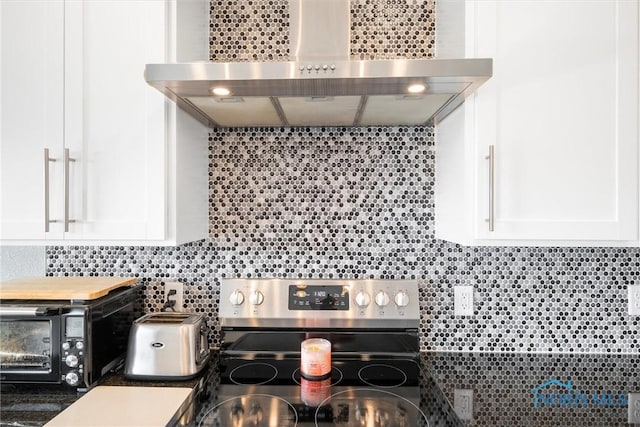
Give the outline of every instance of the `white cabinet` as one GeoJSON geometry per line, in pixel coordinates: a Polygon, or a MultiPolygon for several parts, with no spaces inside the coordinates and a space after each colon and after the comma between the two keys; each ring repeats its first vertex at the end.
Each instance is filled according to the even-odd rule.
{"type": "Polygon", "coordinates": [[[637,245],[639,220],[638,207],[639,79],[638,2],[625,0],[553,1],[452,1],[438,2],[439,28],[446,28],[438,38],[438,57],[494,57],[494,75],[477,93],[436,127],[436,237],[467,245],[607,246],[637,245]],[[487,158],[493,148],[493,171],[487,158]],[[493,210],[493,227],[491,231],[488,220],[493,210]]]}
{"type": "MultiPolygon", "coordinates": [[[[207,129],[187,116],[177,113],[161,94],[144,82],[145,63],[160,63],[178,55],[179,44],[174,41],[182,33],[175,27],[180,7],[161,0],[130,0],[90,1],[2,2],[2,192],[2,244],[177,244],[207,237],[207,204],[208,190],[207,129]],[[49,162],[49,215],[53,222],[45,233],[46,198],[44,148],[56,160],[49,162]],[[72,161],[66,164],[62,160],[66,149],[72,161]],[[69,219],[68,230],[64,230],[65,211],[69,219]]],[[[188,0],[189,8],[198,2],[188,0]]]]}
{"type": "MultiPolygon", "coordinates": [[[[62,193],[62,157],[64,150],[64,111],[63,107],[64,97],[64,4],[60,1],[48,1],[0,2],[0,53],[1,57],[0,116],[0,231],[2,239],[45,239],[45,148],[50,148],[50,156],[58,156],[58,161],[49,163],[49,177],[61,177],[50,181],[50,193],[62,193]]],[[[53,219],[62,219],[63,198],[54,197],[48,209],[53,219]]],[[[55,230],[50,233],[60,239],[63,235],[55,230]]]]}

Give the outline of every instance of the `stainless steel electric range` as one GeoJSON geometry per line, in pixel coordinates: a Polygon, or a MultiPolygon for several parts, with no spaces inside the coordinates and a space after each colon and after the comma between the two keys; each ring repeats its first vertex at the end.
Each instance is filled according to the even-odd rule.
{"type": "Polygon", "coordinates": [[[276,427],[299,426],[461,426],[451,407],[429,375],[420,366],[418,333],[420,321],[418,283],[412,280],[222,279],[219,309],[223,341],[220,354],[220,378],[213,399],[207,403],[198,422],[198,426],[263,426],[276,427]],[[330,358],[330,365],[315,373],[315,357],[321,361],[330,358]],[[328,342],[331,349],[329,355],[315,344],[328,342]]]}

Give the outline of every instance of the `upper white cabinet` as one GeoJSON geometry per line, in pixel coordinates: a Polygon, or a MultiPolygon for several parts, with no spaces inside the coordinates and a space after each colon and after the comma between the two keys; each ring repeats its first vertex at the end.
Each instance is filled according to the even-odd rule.
{"type": "MultiPolygon", "coordinates": [[[[62,221],[64,216],[64,197],[52,197],[46,207],[45,179],[49,184],[48,194],[63,194],[64,116],[64,4],[60,1],[0,1],[0,74],[0,231],[2,239],[45,239],[46,209],[52,219],[62,221]],[[46,160],[45,151],[48,147],[51,161],[46,160]]],[[[48,234],[61,238],[63,233],[54,230],[48,234]]]]}
{"type": "MultiPolygon", "coordinates": [[[[3,244],[178,244],[207,237],[207,202],[208,192],[207,129],[187,116],[181,114],[144,80],[144,64],[165,62],[178,55],[180,30],[177,25],[181,2],[167,2],[160,0],[48,1],[1,2],[2,34],[2,106],[1,149],[2,181],[0,238],[3,244]],[[45,148],[51,160],[45,161],[45,148]],[[51,221],[46,228],[47,215],[51,221]]],[[[200,3],[188,0],[190,9],[200,3]]]]}
{"type": "Polygon", "coordinates": [[[448,1],[438,2],[438,57],[490,57],[494,59],[494,75],[477,93],[436,127],[436,237],[466,245],[605,246],[638,244],[638,181],[639,71],[638,2],[626,0],[518,1],[448,1]]]}

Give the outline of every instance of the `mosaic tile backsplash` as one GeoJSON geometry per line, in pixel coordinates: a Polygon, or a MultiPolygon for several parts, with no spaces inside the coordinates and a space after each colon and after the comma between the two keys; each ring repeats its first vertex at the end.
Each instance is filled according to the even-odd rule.
{"type": "MultiPolygon", "coordinates": [[[[640,353],[640,317],[627,316],[626,286],[640,280],[640,248],[465,247],[435,239],[433,195],[435,160],[433,127],[372,127],[368,128],[220,129],[210,134],[210,239],[173,248],[157,247],[48,247],[47,252],[47,275],[136,275],[144,285],[144,312],[160,310],[162,281],[179,280],[185,284],[185,309],[206,314],[213,329],[211,344],[219,345],[218,303],[220,277],[270,277],[417,278],[421,288],[421,349],[429,351],[478,352],[539,352],[640,353]],[[471,317],[453,316],[453,286],[470,285],[475,288],[475,314],[471,317]]],[[[424,57],[433,56],[434,26],[433,2],[417,0],[352,0],[352,57],[424,57]]],[[[288,16],[286,0],[212,1],[211,60],[288,60],[288,16]]]]}
{"type": "MultiPolygon", "coordinates": [[[[277,277],[418,278],[421,285],[421,347],[425,350],[501,352],[589,352],[638,353],[640,337],[640,318],[627,316],[626,286],[640,279],[640,250],[633,248],[463,247],[433,238],[434,133],[431,128],[397,128],[259,129],[216,130],[211,134],[210,239],[174,248],[136,247],[52,247],[48,249],[49,274],[136,274],[146,285],[146,311],[159,310],[161,303],[160,281],[178,279],[186,284],[185,301],[189,310],[206,313],[215,329],[220,277],[277,277]],[[469,318],[453,316],[453,286],[472,285],[475,289],[475,315],[469,318]]],[[[216,332],[212,344],[219,344],[216,332]]]]}

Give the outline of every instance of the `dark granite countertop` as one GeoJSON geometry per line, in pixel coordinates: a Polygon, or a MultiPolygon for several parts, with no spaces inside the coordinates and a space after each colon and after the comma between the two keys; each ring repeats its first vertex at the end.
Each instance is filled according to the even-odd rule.
{"type": "Polygon", "coordinates": [[[423,365],[430,373],[454,407],[459,406],[465,393],[472,391],[472,414],[463,424],[470,426],[509,426],[598,427],[633,426],[628,421],[628,405],[629,393],[637,393],[640,399],[640,355],[535,354],[422,353],[423,365]]]}
{"type": "Polygon", "coordinates": [[[0,391],[0,426],[27,427],[41,426],[47,422],[70,405],[79,398],[78,394],[56,386],[49,386],[13,385],[2,384],[0,391]]]}
{"type": "MultiPolygon", "coordinates": [[[[2,384],[0,392],[0,427],[41,427],[83,395],[67,388],[53,385],[2,384]]],[[[138,386],[204,388],[217,368],[217,355],[213,354],[207,367],[197,376],[191,379],[175,381],[149,381],[131,380],[124,378],[122,369],[109,373],[98,382],[97,386],[138,386]]]]}
{"type": "MultiPolygon", "coordinates": [[[[630,393],[640,393],[640,355],[529,354],[421,353],[423,367],[429,372],[453,406],[457,405],[456,398],[472,391],[472,409],[470,419],[462,421],[468,426],[508,426],[601,427],[628,426],[628,401],[630,393]]],[[[0,426],[27,427],[41,426],[80,397],[75,393],[64,392],[54,387],[33,386],[3,387],[0,402],[0,426]]],[[[120,372],[110,374],[101,381],[99,385],[160,386],[201,387],[205,378],[214,383],[217,360],[214,356],[207,374],[187,381],[154,382],[125,380],[120,372]]]]}

